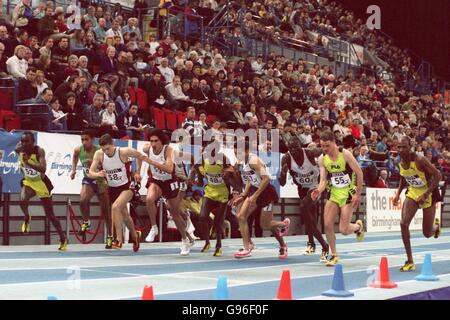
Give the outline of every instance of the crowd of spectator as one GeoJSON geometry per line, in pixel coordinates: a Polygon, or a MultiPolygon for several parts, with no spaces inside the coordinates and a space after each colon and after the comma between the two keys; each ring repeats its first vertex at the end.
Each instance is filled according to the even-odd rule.
{"type": "MultiPolygon", "coordinates": [[[[448,169],[450,160],[449,110],[441,94],[417,96],[397,82],[380,79],[376,74],[357,74],[335,75],[329,65],[314,65],[304,60],[292,61],[280,55],[270,54],[266,57],[243,54],[238,57],[225,56],[219,47],[195,40],[191,41],[175,38],[170,35],[158,40],[152,35],[145,41],[137,16],[124,19],[121,15],[90,5],[79,18],[72,7],[56,7],[52,1],[38,3],[36,8],[30,7],[30,0],[21,0],[14,10],[12,16],[0,22],[0,76],[17,79],[19,103],[44,103],[50,106],[53,117],[51,125],[54,130],[71,130],[94,129],[98,135],[109,132],[117,138],[125,137],[139,140],[149,125],[154,125],[152,107],[187,112],[187,117],[182,126],[191,134],[201,134],[210,127],[220,133],[223,129],[250,128],[279,129],[281,146],[287,146],[292,138],[298,138],[305,146],[318,140],[320,132],[332,129],[339,143],[352,149],[363,167],[375,161],[393,173],[396,169],[396,144],[403,135],[411,136],[415,151],[427,157],[435,164],[448,169]],[[138,105],[130,96],[130,88],[141,89],[147,94],[146,105],[138,105]]],[[[298,1],[269,0],[237,2],[247,8],[241,20],[238,11],[229,15],[233,20],[235,36],[239,36],[241,24],[243,36],[259,30],[257,24],[287,35],[304,34],[308,30],[352,40],[395,60],[394,70],[407,66],[412,71],[413,65],[405,50],[400,50],[387,40],[366,29],[365,24],[337,3],[329,1],[298,1]]],[[[219,10],[224,1],[203,0],[194,5],[207,10],[219,10]]],[[[134,8],[139,8],[139,0],[134,8]]]]}

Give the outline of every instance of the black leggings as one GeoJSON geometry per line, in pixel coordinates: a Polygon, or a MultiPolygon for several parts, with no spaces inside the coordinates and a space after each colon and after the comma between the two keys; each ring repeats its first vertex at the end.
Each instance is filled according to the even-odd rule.
{"type": "Polygon", "coordinates": [[[328,245],[324,239],[321,233],[317,227],[317,208],[316,203],[311,198],[311,191],[309,191],[306,196],[300,196],[301,199],[300,204],[300,211],[303,216],[305,227],[306,234],[308,235],[308,241],[310,244],[315,246],[314,237],[319,241],[323,249],[327,249],[328,245]]]}
{"type": "Polygon", "coordinates": [[[214,220],[214,228],[216,232],[216,246],[217,248],[222,246],[221,242],[222,238],[222,232],[225,215],[227,207],[227,202],[223,203],[218,201],[215,201],[206,197],[204,197],[202,206],[200,214],[200,222],[202,226],[203,235],[206,243],[209,243],[209,215],[212,211],[212,209],[216,208],[214,220]]]}

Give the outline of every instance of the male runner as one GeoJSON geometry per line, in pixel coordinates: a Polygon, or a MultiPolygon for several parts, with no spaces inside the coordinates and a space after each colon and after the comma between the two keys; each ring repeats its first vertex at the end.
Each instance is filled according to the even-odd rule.
{"type": "Polygon", "coordinates": [[[133,252],[139,251],[141,232],[136,230],[132,219],[128,210],[127,205],[132,199],[134,195],[134,187],[132,181],[130,168],[131,166],[130,157],[136,158],[142,161],[149,161],[148,157],[144,154],[132,148],[121,148],[115,146],[112,138],[108,133],[100,137],[99,143],[101,148],[96,151],[90,168],[88,177],[92,179],[106,178],[108,186],[108,192],[112,208],[112,214],[117,238],[111,246],[115,249],[121,249],[123,244],[122,223],[123,219],[133,239],[133,252]],[[98,171],[101,166],[102,170],[98,171]]]}
{"type": "Polygon", "coordinates": [[[35,196],[39,197],[42,203],[46,215],[50,220],[59,234],[60,239],[58,251],[66,251],[68,242],[62,230],[60,222],[54,213],[53,204],[51,193],[53,186],[49,178],[45,175],[46,169],[46,162],[44,149],[36,145],[34,136],[32,132],[27,131],[22,134],[21,139],[15,150],[19,155],[20,166],[25,176],[21,181],[21,186],[20,207],[25,216],[25,219],[21,227],[22,233],[29,233],[31,217],[28,210],[29,204],[29,200],[35,196]]]}
{"type": "Polygon", "coordinates": [[[300,212],[303,216],[306,233],[308,236],[308,242],[307,247],[304,252],[304,255],[310,255],[314,254],[316,246],[315,247],[314,237],[319,241],[322,247],[321,262],[326,262],[329,250],[329,246],[323,238],[322,234],[317,227],[317,201],[313,201],[311,197],[311,193],[318,185],[320,171],[315,159],[321,155],[322,151],[317,148],[312,149],[302,148],[301,142],[296,139],[289,144],[289,151],[282,157],[282,168],[279,180],[281,186],[286,185],[287,171],[291,175],[295,184],[297,185],[300,202],[300,212]]]}
{"type": "Polygon", "coordinates": [[[192,184],[197,175],[197,185],[202,187],[204,178],[206,176],[207,183],[204,189],[204,197],[200,214],[200,221],[202,225],[203,236],[205,240],[205,244],[201,252],[208,252],[210,248],[209,229],[209,216],[213,209],[215,209],[214,216],[214,227],[216,235],[216,246],[213,256],[218,257],[222,257],[222,231],[230,193],[229,186],[235,184],[230,180],[237,177],[234,170],[229,161],[223,153],[219,152],[220,148],[220,141],[213,141],[203,150],[200,163],[195,164],[191,171],[190,180],[192,184]]]}
{"type": "Polygon", "coordinates": [[[244,248],[235,254],[235,258],[243,258],[252,256],[252,248],[248,224],[248,218],[254,211],[263,209],[263,213],[261,213],[261,227],[265,230],[270,230],[279,243],[280,247],[279,252],[279,258],[284,259],[288,258],[287,245],[280,234],[279,228],[285,228],[285,234],[287,234],[290,221],[286,219],[282,222],[273,220],[272,204],[278,202],[278,196],[276,190],[270,183],[269,174],[262,160],[256,154],[250,153],[249,144],[246,140],[244,159],[243,163],[236,163],[245,185],[243,193],[236,198],[233,202],[233,206],[238,206],[237,211],[237,217],[241,234],[243,240],[244,248]]]}
{"type": "MultiPolygon", "coordinates": [[[[178,198],[179,188],[179,183],[175,174],[175,170],[173,150],[168,144],[168,138],[160,129],[154,129],[150,134],[150,143],[144,146],[143,153],[148,154],[149,162],[149,176],[147,184],[148,191],[146,200],[147,208],[152,226],[151,232],[156,226],[156,202],[162,195],[167,200],[169,209],[177,228],[180,233],[182,238],[182,242],[180,255],[185,256],[190,253],[191,243],[186,233],[186,223],[180,213],[180,199],[178,198]]],[[[137,171],[135,175],[136,180],[140,181],[142,178],[140,174],[142,162],[138,160],[137,171]]]]}
{"type": "Polygon", "coordinates": [[[338,212],[340,211],[339,231],[344,235],[355,233],[358,241],[364,240],[364,229],[362,220],[357,220],[356,223],[351,223],[353,212],[360,204],[363,181],[363,173],[356,160],[350,151],[337,146],[334,135],[331,131],[323,131],[320,136],[320,141],[323,153],[318,160],[320,171],[320,183],[317,189],[313,190],[311,194],[312,200],[316,201],[321,193],[328,187],[329,193],[329,197],[325,205],[324,212],[324,220],[326,236],[331,249],[331,255],[326,263],[326,266],[335,266],[338,262],[338,256],[336,248],[336,239],[334,230],[334,226],[338,212]],[[355,173],[356,175],[356,186],[355,183],[355,173]]]}
{"type": "Polygon", "coordinates": [[[75,147],[72,159],[72,170],[70,176],[72,180],[75,178],[77,166],[79,159],[83,167],[83,173],[84,177],[82,181],[82,186],[80,194],[80,209],[83,219],[81,226],[80,232],[85,232],[90,229],[90,222],[89,203],[94,194],[97,195],[100,205],[101,213],[105,220],[107,228],[107,232],[106,249],[112,249],[112,244],[113,238],[112,234],[111,211],[109,197],[107,191],[107,184],[104,178],[92,179],[88,177],[89,169],[91,166],[95,152],[101,148],[93,143],[94,135],[89,131],[83,131],[81,137],[82,145],[75,147]]]}
{"type": "Polygon", "coordinates": [[[402,191],[407,185],[406,197],[402,209],[401,230],[402,238],[408,259],[400,270],[402,272],[415,271],[415,265],[413,259],[410,240],[409,226],[416,213],[419,208],[423,209],[423,221],[422,225],[423,235],[427,238],[433,237],[438,238],[441,232],[439,218],[435,219],[436,205],[440,197],[438,187],[441,176],[439,172],[429,161],[426,157],[420,156],[411,151],[411,143],[409,137],[403,137],[398,145],[400,160],[400,172],[401,180],[393,202],[394,207],[399,204],[399,198],[402,191]]]}

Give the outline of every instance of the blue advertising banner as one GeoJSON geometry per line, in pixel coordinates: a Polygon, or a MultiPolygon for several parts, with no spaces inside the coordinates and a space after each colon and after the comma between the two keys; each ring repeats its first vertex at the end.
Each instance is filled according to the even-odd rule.
{"type": "Polygon", "coordinates": [[[16,193],[20,192],[20,181],[23,177],[22,171],[20,169],[19,162],[19,158],[18,154],[14,151],[16,146],[20,140],[21,136],[21,133],[12,133],[1,130],[0,133],[0,174],[3,182],[3,186],[2,191],[5,193],[16,193]]]}

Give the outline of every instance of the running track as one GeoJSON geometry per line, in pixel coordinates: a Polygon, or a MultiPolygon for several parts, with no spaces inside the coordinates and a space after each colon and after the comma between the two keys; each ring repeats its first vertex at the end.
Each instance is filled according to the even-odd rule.
{"type": "MultiPolygon", "coordinates": [[[[45,299],[50,295],[63,299],[139,299],[144,285],[153,285],[155,299],[214,300],[218,276],[228,276],[229,299],[244,300],[263,300],[275,298],[283,269],[291,271],[294,299],[327,299],[320,294],[330,288],[334,269],[326,267],[319,262],[319,253],[310,257],[301,255],[306,243],[305,236],[287,237],[290,258],[281,261],[277,257],[278,249],[273,238],[258,238],[255,242],[257,246],[253,257],[237,261],[232,255],[241,247],[241,239],[224,240],[224,255],[220,258],[212,257],[213,250],[208,253],[200,253],[203,242],[198,241],[187,258],[179,256],[179,243],[161,243],[143,244],[139,253],[133,253],[129,244],[120,251],[105,251],[102,245],[69,245],[68,252],[57,252],[56,246],[6,246],[0,248],[0,299],[45,299]]],[[[405,261],[404,250],[399,233],[367,234],[364,242],[356,242],[354,236],[344,237],[337,235],[338,250],[343,267],[346,289],[355,292],[353,299],[386,299],[450,286],[450,235],[447,229],[439,239],[426,239],[418,232],[412,232],[412,243],[417,272],[401,273],[397,270],[405,261]],[[388,256],[391,279],[399,284],[398,288],[389,290],[367,288],[367,282],[377,267],[382,256],[388,256]],[[425,252],[432,254],[434,273],[440,276],[440,282],[416,282],[413,277],[419,274],[425,252]]]]}

